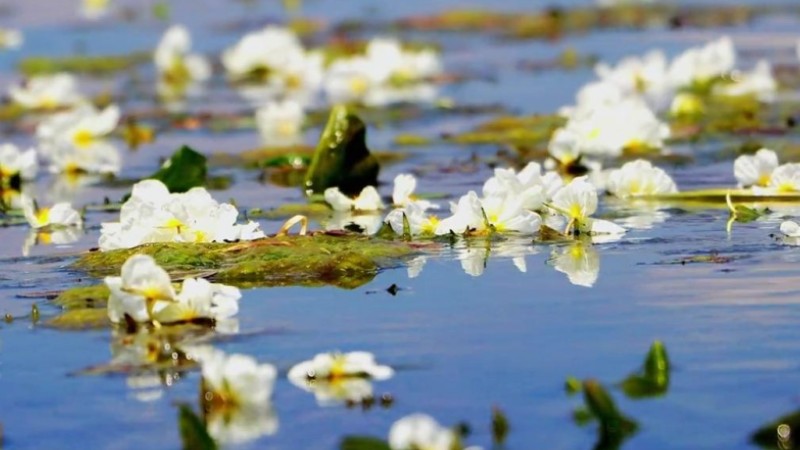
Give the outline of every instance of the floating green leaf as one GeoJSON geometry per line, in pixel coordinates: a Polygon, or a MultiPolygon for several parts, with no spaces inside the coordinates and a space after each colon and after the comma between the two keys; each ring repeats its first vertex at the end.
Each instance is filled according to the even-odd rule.
{"type": "Polygon", "coordinates": [[[390,450],[389,445],[384,441],[377,438],[366,436],[345,436],[342,440],[339,446],[340,450],[390,450]]]}
{"type": "Polygon", "coordinates": [[[188,405],[182,404],[179,407],[179,428],[183,450],[216,450],[218,447],[213,438],[210,436],[206,427],[201,420],[192,410],[188,405]]]}
{"type": "Polygon", "coordinates": [[[628,376],[621,384],[621,388],[626,395],[631,398],[640,398],[655,397],[663,395],[667,392],[669,386],[670,374],[670,364],[666,349],[662,342],[657,340],[653,342],[641,370],[628,376]]]}
{"type": "Polygon", "coordinates": [[[800,449],[800,442],[793,438],[792,434],[800,431],[800,411],[797,411],[783,416],[774,421],[762,426],[751,435],[751,441],[755,444],[764,449],[785,450],[795,450],[800,449]]]}
{"type": "Polygon", "coordinates": [[[45,325],[55,328],[66,330],[77,330],[105,328],[109,326],[110,322],[108,318],[108,314],[105,308],[98,309],[94,308],[79,308],[64,311],[63,313],[47,321],[45,325]]]}
{"type": "Polygon", "coordinates": [[[377,178],[379,170],[379,165],[376,159],[370,152],[366,146],[366,127],[363,121],[351,112],[344,106],[339,105],[334,107],[331,111],[328,122],[322,134],[305,178],[305,189],[311,193],[321,193],[329,187],[337,187],[345,194],[356,195],[367,185],[377,185],[377,178]]]}
{"type": "Polygon", "coordinates": [[[148,178],[160,180],[166,185],[170,192],[185,192],[194,187],[202,186],[205,184],[207,171],[206,164],[206,157],[186,145],[177,150],[163,165],[160,169],[148,178]]]}

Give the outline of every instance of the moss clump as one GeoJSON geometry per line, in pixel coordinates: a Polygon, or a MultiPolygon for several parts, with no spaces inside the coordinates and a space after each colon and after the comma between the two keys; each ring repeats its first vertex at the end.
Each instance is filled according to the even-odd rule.
{"type": "Polygon", "coordinates": [[[125,70],[150,61],[152,57],[150,53],[141,52],[128,55],[98,56],[72,56],[61,58],[57,58],[36,56],[23,59],[19,64],[19,70],[27,76],[65,72],[93,74],[98,75],[106,75],[125,70]]]}
{"type": "Polygon", "coordinates": [[[47,321],[45,325],[56,328],[67,330],[77,330],[92,329],[107,328],[110,324],[107,311],[105,307],[101,308],[87,308],[71,309],[47,321]]]}
{"type": "Polygon", "coordinates": [[[147,244],[133,249],[86,253],[74,264],[75,268],[96,276],[117,274],[126,259],[136,253],[149,254],[172,275],[199,274],[230,284],[244,286],[284,286],[288,285],[319,286],[328,284],[346,288],[353,288],[369,282],[381,268],[395,266],[402,259],[417,252],[411,244],[350,234],[330,234],[318,233],[310,236],[282,236],[241,243],[206,243],[202,244],[170,243],[147,244]]]}
{"type": "Polygon", "coordinates": [[[80,309],[105,308],[109,294],[108,288],[104,285],[98,285],[94,286],[81,286],[70,289],[59,294],[53,301],[53,303],[67,310],[80,309]]]}

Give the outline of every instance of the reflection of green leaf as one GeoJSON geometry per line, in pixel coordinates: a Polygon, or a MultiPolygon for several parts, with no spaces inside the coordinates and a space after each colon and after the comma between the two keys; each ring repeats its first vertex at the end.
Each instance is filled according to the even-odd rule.
{"type": "Polygon", "coordinates": [[[340,450],[390,450],[390,448],[386,442],[380,439],[367,436],[345,436],[340,444],[340,450]]]}
{"type": "Polygon", "coordinates": [[[492,435],[494,444],[498,446],[504,443],[510,429],[508,420],[504,412],[499,407],[494,407],[492,413],[492,435]]]}
{"type": "Polygon", "coordinates": [[[377,185],[377,178],[380,165],[365,145],[366,127],[363,121],[352,113],[344,106],[335,106],[331,111],[328,122],[323,132],[306,175],[305,186],[308,191],[316,193],[321,193],[329,187],[338,187],[344,193],[348,195],[356,195],[367,185],[377,185]]]}
{"type": "Polygon", "coordinates": [[[585,426],[597,419],[585,406],[581,405],[573,411],[573,421],[579,426],[585,426]]]}
{"type": "Polygon", "coordinates": [[[153,174],[149,178],[160,180],[166,185],[170,192],[185,192],[194,187],[203,186],[206,180],[206,157],[187,146],[183,146],[171,156],[158,171],[153,174]]]}
{"type": "Polygon", "coordinates": [[[205,426],[198,416],[195,414],[189,406],[183,404],[179,406],[179,427],[183,450],[214,450],[218,448],[215,442],[208,432],[205,426]]]}
{"type": "Polygon", "coordinates": [[[663,395],[667,392],[669,386],[670,370],[670,365],[666,349],[661,341],[654,341],[649,351],[642,368],[639,372],[632,374],[621,383],[621,388],[626,395],[631,398],[638,398],[655,397],[663,395]]]}
{"type": "Polygon", "coordinates": [[[792,435],[796,430],[800,430],[800,410],[781,417],[774,421],[761,427],[751,435],[751,441],[760,447],[765,449],[786,450],[793,450],[800,449],[800,443],[792,439],[792,435]]]}
{"type": "Polygon", "coordinates": [[[619,448],[625,439],[636,432],[638,427],[636,422],[622,414],[618,409],[612,398],[605,388],[596,380],[590,379],[584,381],[583,385],[584,399],[589,411],[597,418],[600,423],[600,436],[595,448],[600,449],[609,450],[619,448]]]}

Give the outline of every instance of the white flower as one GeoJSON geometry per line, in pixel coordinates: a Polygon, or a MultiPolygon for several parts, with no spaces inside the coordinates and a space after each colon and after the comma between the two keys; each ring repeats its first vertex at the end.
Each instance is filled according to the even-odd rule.
{"type": "Polygon", "coordinates": [[[705,111],[705,105],[701,96],[688,92],[680,92],[673,99],[670,106],[670,114],[676,117],[695,116],[703,114],[705,111]]]}
{"type": "Polygon", "coordinates": [[[389,367],[376,364],[373,355],[367,352],[351,352],[349,353],[322,353],[317,355],[312,359],[296,365],[289,370],[288,377],[292,383],[303,389],[314,393],[319,404],[323,406],[335,405],[344,401],[360,402],[372,396],[372,386],[369,380],[384,380],[393,376],[394,371],[389,367]]]}
{"type": "Polygon", "coordinates": [[[373,100],[370,96],[384,81],[380,68],[373,61],[361,56],[342,59],[333,62],[327,72],[324,84],[325,93],[331,103],[363,103],[368,105],[381,106],[382,99],[373,100]]]}
{"type": "Polygon", "coordinates": [[[356,198],[351,198],[343,194],[338,187],[327,188],[324,192],[324,197],[326,202],[332,207],[334,211],[375,211],[384,209],[384,205],[375,187],[371,186],[365,186],[356,198]]]}
{"type": "Polygon", "coordinates": [[[780,230],[785,236],[793,238],[800,238],[800,225],[796,222],[788,220],[784,221],[780,224],[780,230]]]}
{"type": "Polygon", "coordinates": [[[654,109],[659,110],[665,107],[671,96],[671,89],[667,76],[667,58],[661,50],[654,50],[641,57],[630,57],[622,59],[614,68],[602,62],[595,67],[595,71],[601,80],[611,83],[619,87],[622,93],[627,96],[641,96],[654,109]]]}
{"type": "Polygon", "coordinates": [[[211,65],[203,56],[190,53],[191,47],[191,37],[187,29],[181,25],[172,25],[164,34],[154,52],[154,62],[160,79],[169,85],[183,86],[193,82],[207,80],[211,75],[211,65]]]}
{"type": "Polygon", "coordinates": [[[74,243],[79,239],[82,231],[81,228],[72,226],[68,227],[60,227],[53,229],[31,229],[23,243],[22,252],[23,256],[28,256],[32,247],[39,245],[55,245],[60,246],[74,243]]]}
{"type": "Polygon", "coordinates": [[[351,211],[334,211],[332,215],[324,223],[325,229],[330,231],[335,230],[343,230],[356,231],[365,235],[374,235],[379,231],[383,223],[381,215],[374,212],[363,213],[351,211]]]}
{"type": "Polygon", "coordinates": [[[734,162],[734,175],[741,187],[745,187],[756,186],[765,187],[769,185],[773,173],[779,164],[778,157],[773,150],[762,148],[753,155],[742,155],[736,158],[734,162]]]}
{"type": "Polygon", "coordinates": [[[48,169],[52,173],[61,173],[73,176],[81,174],[116,174],[120,171],[122,163],[120,154],[117,148],[109,142],[99,140],[81,148],[63,143],[53,143],[43,144],[42,148],[49,161],[48,169]]]}
{"type": "Polygon", "coordinates": [[[600,234],[623,234],[626,230],[612,222],[596,219],[589,217],[596,212],[598,204],[597,190],[593,185],[586,181],[585,177],[578,177],[562,188],[555,195],[551,205],[568,220],[566,233],[595,235],[600,234]]]}
{"type": "Polygon", "coordinates": [[[787,163],[776,168],[771,175],[767,188],[767,192],[784,193],[793,193],[800,192],[800,163],[787,163]]]}
{"type": "Polygon", "coordinates": [[[86,101],[78,91],[76,79],[72,75],[65,73],[57,74],[32,77],[22,84],[9,86],[9,94],[12,100],[25,108],[32,109],[50,110],[62,107],[71,107],[86,101]]]}
{"type": "Polygon", "coordinates": [[[484,183],[483,190],[484,197],[501,197],[512,196],[520,198],[523,207],[527,209],[536,210],[540,208],[548,195],[548,191],[552,191],[552,185],[560,182],[560,177],[556,174],[545,179],[541,176],[541,166],[537,163],[531,162],[517,175],[513,169],[496,168],[493,176],[484,183]]]}
{"type": "Polygon", "coordinates": [[[262,30],[245,35],[237,44],[222,53],[222,63],[229,75],[235,80],[242,80],[255,77],[269,81],[281,73],[283,67],[287,66],[294,60],[302,57],[305,52],[296,34],[291,29],[272,26],[268,26],[262,30]]]}
{"type": "Polygon", "coordinates": [[[577,241],[569,245],[554,250],[548,262],[558,271],[567,275],[570,282],[574,285],[589,287],[593,286],[599,275],[599,255],[592,245],[577,241]]]}
{"type": "Polygon", "coordinates": [[[16,49],[20,47],[23,43],[24,39],[22,32],[16,29],[6,28],[0,28],[0,49],[16,49]]]}
{"type": "Polygon", "coordinates": [[[211,283],[204,279],[198,278],[188,278],[183,281],[180,294],[170,303],[154,312],[153,319],[161,323],[189,322],[198,319],[212,319],[216,321],[223,321],[231,318],[238,313],[241,294],[238,288],[221,284],[211,283]]]}
{"type": "Polygon", "coordinates": [[[377,380],[384,380],[393,377],[394,371],[390,366],[378,365],[375,361],[374,355],[368,352],[358,351],[346,353],[319,353],[313,359],[302,362],[292,367],[288,374],[289,380],[300,387],[307,386],[310,380],[329,380],[341,378],[367,378],[377,380]]]}
{"type": "Polygon", "coordinates": [[[282,102],[271,102],[257,110],[255,114],[256,124],[263,141],[267,145],[273,147],[289,146],[298,144],[302,142],[302,127],[305,120],[305,114],[300,104],[294,101],[286,101],[282,102]]]}
{"type": "Polygon", "coordinates": [[[443,427],[431,417],[427,415],[417,413],[405,417],[395,422],[390,429],[388,441],[389,445],[392,450],[453,450],[456,446],[458,441],[457,437],[453,431],[447,428],[443,427]]]}
{"type": "Polygon", "coordinates": [[[51,207],[40,208],[32,198],[23,195],[22,202],[22,207],[24,215],[30,226],[36,229],[47,227],[67,227],[71,226],[80,227],[83,223],[79,212],[72,208],[70,204],[65,202],[57,203],[51,207]]]}
{"type": "Polygon", "coordinates": [[[396,234],[400,235],[404,235],[404,216],[408,223],[410,232],[412,236],[421,235],[435,235],[439,222],[438,218],[433,215],[427,215],[424,208],[416,202],[411,202],[403,208],[395,209],[388,214],[384,222],[388,223],[396,234]]]}
{"type": "Polygon", "coordinates": [[[570,118],[566,125],[555,132],[550,140],[549,153],[563,164],[568,165],[582,155],[588,155],[606,157],[617,157],[627,150],[634,151],[661,149],[664,145],[664,140],[670,136],[669,127],[658,119],[646,105],[633,98],[604,109],[596,109],[570,118]]]}
{"type": "Polygon", "coordinates": [[[88,103],[74,110],[53,115],[39,124],[36,131],[37,137],[41,140],[68,144],[80,148],[85,148],[103,138],[107,137],[117,126],[120,119],[120,109],[115,105],[111,105],[100,111],[88,103]]]}
{"type": "Polygon", "coordinates": [[[563,107],[558,110],[559,115],[570,118],[570,117],[584,115],[594,110],[612,107],[628,97],[619,86],[609,81],[594,81],[588,83],[581,87],[576,95],[576,105],[572,106],[563,107]]]}
{"type": "MultiPolygon", "coordinates": [[[[527,196],[510,194],[503,196],[489,196],[481,200],[481,205],[485,219],[495,232],[505,232],[510,231],[528,234],[536,233],[539,229],[541,225],[541,217],[537,214],[526,209],[525,206],[529,199],[527,196]]],[[[540,206],[542,204],[542,200],[537,201],[540,206]]]]}
{"type": "Polygon", "coordinates": [[[204,188],[194,188],[185,193],[171,194],[163,183],[157,180],[144,180],[134,185],[130,198],[122,205],[119,222],[103,223],[99,243],[101,250],[105,251],[120,248],[131,248],[145,243],[158,242],[215,242],[239,240],[251,240],[265,237],[256,223],[252,222],[241,225],[237,224],[238,211],[232,204],[216,202],[204,188]]]}
{"type": "Polygon", "coordinates": [[[736,55],[732,40],[726,35],[701,47],[690,48],[675,58],[669,68],[669,78],[673,87],[678,88],[688,87],[692,85],[703,85],[729,73],[734,69],[736,61],[736,55]]]}
{"type": "Polygon", "coordinates": [[[771,64],[765,60],[760,60],[752,71],[748,72],[734,72],[731,76],[734,82],[730,84],[723,84],[715,86],[715,92],[719,94],[731,96],[738,96],[753,95],[759,100],[765,102],[770,102],[774,101],[778,86],[777,82],[773,76],[771,64]]]}
{"type": "Polygon", "coordinates": [[[121,277],[108,276],[104,281],[110,292],[108,303],[108,309],[109,319],[114,323],[121,322],[126,314],[138,322],[147,322],[151,320],[151,315],[157,306],[163,307],[165,303],[174,301],[176,296],[169,274],[155,262],[153,258],[147,255],[136,254],[127,259],[121,269],[121,277]]]}
{"type": "Polygon", "coordinates": [[[473,231],[484,230],[486,227],[480,200],[474,191],[470,191],[469,193],[461,197],[457,204],[451,204],[451,216],[440,221],[435,230],[435,235],[443,235],[451,233],[462,234],[473,231]]]}
{"type": "Polygon", "coordinates": [[[675,183],[669,175],[663,170],[652,165],[649,161],[640,159],[625,164],[619,169],[612,171],[609,175],[607,186],[608,191],[615,196],[622,198],[657,195],[677,192],[677,188],[675,183]]]}
{"type": "Polygon", "coordinates": [[[375,38],[368,43],[366,51],[366,57],[385,72],[386,81],[396,86],[419,83],[441,73],[442,66],[437,54],[433,50],[405,51],[397,39],[375,38]]]}
{"type": "Polygon", "coordinates": [[[277,374],[276,368],[270,364],[259,364],[251,357],[239,354],[227,355],[222,351],[211,349],[202,351],[187,352],[193,359],[197,359],[201,362],[203,401],[204,407],[207,411],[207,426],[210,434],[216,439],[224,443],[239,443],[249,441],[263,435],[275,434],[278,427],[278,422],[271,404],[271,398],[277,374]]]}
{"type": "Polygon", "coordinates": [[[393,205],[397,207],[403,207],[413,203],[424,210],[427,209],[438,209],[439,206],[429,201],[417,199],[413,194],[417,185],[417,180],[412,174],[400,174],[395,177],[392,197],[393,205]]]}
{"type": "Polygon", "coordinates": [[[24,180],[31,180],[35,177],[38,170],[36,151],[32,148],[22,153],[14,144],[2,144],[0,147],[0,178],[4,184],[8,183],[12,178],[18,176],[24,180]]]}

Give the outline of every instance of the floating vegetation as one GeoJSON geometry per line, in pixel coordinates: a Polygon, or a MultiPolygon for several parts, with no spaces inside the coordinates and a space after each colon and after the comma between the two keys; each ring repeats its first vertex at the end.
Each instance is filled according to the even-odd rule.
{"type": "Polygon", "coordinates": [[[66,72],[81,73],[91,75],[101,75],[105,76],[130,69],[150,61],[153,56],[148,52],[140,52],[127,55],[89,56],[85,55],[71,56],[60,58],[37,56],[26,57],[19,62],[18,68],[24,75],[29,76],[66,72]]]}

